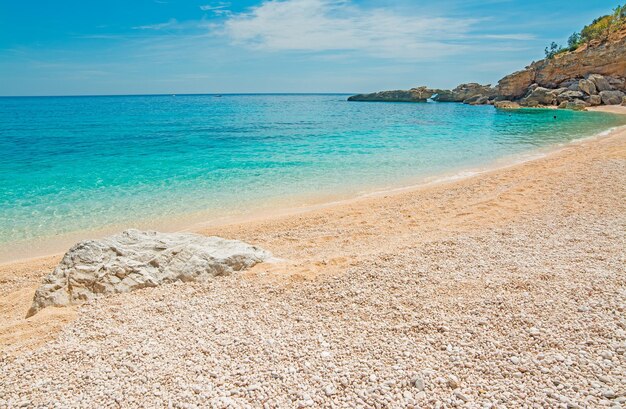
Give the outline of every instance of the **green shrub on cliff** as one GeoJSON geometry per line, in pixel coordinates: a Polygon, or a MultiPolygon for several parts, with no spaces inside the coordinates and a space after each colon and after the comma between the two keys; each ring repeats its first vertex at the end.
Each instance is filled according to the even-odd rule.
{"type": "Polygon", "coordinates": [[[614,21],[613,15],[608,15],[596,19],[589,25],[585,26],[582,30],[580,34],[581,40],[582,43],[604,38],[609,35],[610,29],[613,25],[614,21]]]}
{"type": "Polygon", "coordinates": [[[553,41],[550,46],[545,49],[546,58],[551,58],[560,53],[567,51],[573,51],[583,44],[595,40],[603,40],[607,39],[611,32],[614,32],[626,26],[626,5],[619,5],[614,9],[612,14],[603,16],[597,18],[590,24],[584,27],[580,33],[573,33],[568,39],[567,47],[563,48],[553,41]]]}

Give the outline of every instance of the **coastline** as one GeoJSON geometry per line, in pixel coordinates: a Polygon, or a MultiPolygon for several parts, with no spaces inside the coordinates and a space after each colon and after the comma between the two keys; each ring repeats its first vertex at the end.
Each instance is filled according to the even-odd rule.
{"type": "Polygon", "coordinates": [[[626,128],[605,135],[568,144],[540,158],[464,178],[404,191],[379,194],[304,212],[203,229],[199,233],[239,239],[270,250],[281,262],[259,264],[247,272],[219,278],[206,283],[177,283],[98,299],[76,308],[47,308],[29,319],[23,319],[35,289],[58,260],[57,256],[0,266],[0,371],[6,376],[0,387],[0,406],[103,406],[113,403],[126,407],[205,405],[216,407],[256,405],[270,401],[273,407],[330,406],[346,407],[359,400],[370,406],[392,402],[399,407],[459,407],[472,402],[478,407],[610,407],[613,400],[622,399],[625,372],[623,317],[626,280],[623,269],[626,202],[626,128]]]}
{"type": "MultiPolygon", "coordinates": [[[[270,219],[297,215],[317,210],[344,205],[370,197],[383,196],[427,188],[435,185],[448,183],[507,168],[544,157],[570,145],[604,136],[617,128],[612,128],[593,135],[579,138],[574,140],[533,149],[529,151],[499,158],[478,167],[462,168],[432,176],[410,178],[393,186],[382,188],[371,188],[349,194],[328,194],[324,196],[303,196],[294,200],[302,204],[293,206],[290,199],[277,199],[264,205],[255,211],[235,214],[216,216],[204,211],[147,220],[139,220],[129,226],[129,223],[108,225],[100,228],[70,232],[52,237],[42,237],[16,243],[7,243],[7,247],[0,252],[0,266],[49,258],[60,258],[73,244],[86,239],[97,239],[131,227],[140,229],[157,230],[167,232],[186,232],[197,233],[207,229],[218,228],[270,219]]],[[[599,106],[588,108],[589,111],[626,115],[626,107],[618,106],[599,106]]],[[[524,109],[552,109],[550,107],[524,109]]]]}
{"type": "Polygon", "coordinates": [[[86,3],[69,14],[56,6],[34,14],[25,6],[10,7],[12,18],[4,51],[10,63],[0,65],[8,96],[0,98],[0,180],[0,408],[318,409],[462,409],[626,409],[626,4],[539,4],[444,2],[422,6],[405,2],[258,0],[241,4],[222,1],[192,4],[156,0],[103,12],[86,3]],[[368,92],[359,94],[294,92],[338,87],[368,92]],[[586,23],[558,44],[562,27],[584,19],[586,23]],[[214,93],[223,88],[253,93],[214,93]],[[205,88],[213,94],[184,94],[205,88]]]}
{"type": "MultiPolygon", "coordinates": [[[[528,174],[538,178],[553,162],[581,159],[581,149],[604,149],[605,145],[626,144],[626,127],[620,127],[610,132],[552,147],[539,155],[535,154],[523,160],[459,176],[442,177],[428,183],[369,193],[358,197],[317,205],[278,211],[244,220],[216,225],[197,225],[186,231],[247,241],[268,249],[286,262],[254,268],[264,276],[282,279],[295,276],[312,278],[318,275],[332,275],[349,267],[361,256],[368,256],[384,248],[391,252],[402,246],[408,235],[421,241],[431,240],[454,231],[468,231],[479,227],[500,225],[515,218],[521,209],[517,204],[510,209],[498,203],[500,186],[508,186],[513,175],[531,169],[528,174]],[[499,209],[495,215],[483,214],[482,199],[472,198],[465,191],[473,192],[467,186],[480,186],[487,181],[502,179],[491,186],[492,192],[487,195],[489,201],[496,201],[495,208],[499,209]],[[351,235],[346,241],[323,231],[334,228],[335,233],[354,230],[355,226],[364,226],[363,230],[351,235]],[[456,191],[455,206],[441,201],[456,191]],[[416,200],[424,203],[416,215],[409,215],[417,210],[414,205],[416,200]],[[467,210],[473,206],[478,206],[478,210],[467,210]],[[419,231],[418,237],[414,231],[416,227],[419,231]],[[382,247],[379,240],[386,244],[382,247]]],[[[51,308],[27,320],[23,319],[32,299],[32,295],[44,276],[53,269],[63,255],[57,254],[0,264],[0,287],[2,294],[0,308],[3,325],[0,329],[0,349],[29,349],[52,339],[61,328],[76,317],[77,308],[51,308]]]]}

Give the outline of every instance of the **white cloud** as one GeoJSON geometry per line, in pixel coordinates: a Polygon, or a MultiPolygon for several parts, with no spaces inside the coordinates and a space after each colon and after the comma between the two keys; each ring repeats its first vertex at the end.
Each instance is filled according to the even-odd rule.
{"type": "Polygon", "coordinates": [[[279,51],[283,50],[302,51],[356,51],[379,57],[422,59],[428,59],[457,52],[463,45],[458,41],[466,38],[476,20],[469,19],[437,17],[415,14],[409,15],[382,9],[365,9],[354,5],[348,0],[268,0],[244,13],[231,16],[224,24],[224,31],[235,43],[264,50],[279,51]]]}
{"type": "Polygon", "coordinates": [[[170,20],[164,23],[153,24],[149,25],[145,25],[133,27],[133,29],[146,30],[160,30],[177,27],[180,23],[175,19],[170,19],[170,20]]]}
{"type": "Polygon", "coordinates": [[[209,11],[219,15],[219,14],[223,14],[230,13],[230,11],[226,10],[230,5],[230,3],[224,2],[217,2],[219,3],[212,4],[208,4],[199,6],[199,8],[203,11],[209,11]]]}
{"type": "Polygon", "coordinates": [[[460,54],[469,50],[473,52],[512,50],[518,49],[519,42],[534,39],[532,35],[494,31],[484,31],[486,20],[468,17],[444,17],[433,15],[414,7],[401,10],[358,6],[353,0],[263,0],[259,5],[238,13],[231,11],[229,2],[215,1],[199,6],[201,10],[221,18],[214,20],[205,16],[200,20],[179,22],[175,18],[163,23],[133,27],[142,30],[164,31],[168,36],[175,30],[178,41],[190,41],[191,37],[210,38],[225,38],[232,44],[261,51],[274,52],[286,51],[315,53],[321,57],[336,56],[342,58],[358,56],[410,61],[431,61],[446,56],[460,54]]]}

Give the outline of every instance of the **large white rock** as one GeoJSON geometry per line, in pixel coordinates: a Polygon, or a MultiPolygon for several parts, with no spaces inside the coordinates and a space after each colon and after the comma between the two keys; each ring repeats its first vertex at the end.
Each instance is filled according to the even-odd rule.
{"type": "Polygon", "coordinates": [[[47,306],[64,306],[89,300],[100,294],[128,292],[137,289],[156,286],[175,281],[200,281],[246,269],[271,258],[271,254],[264,250],[239,241],[184,233],[160,233],[152,231],[129,230],[100,240],[87,240],[74,245],[65,255],[60,263],[36,291],[32,305],[27,314],[28,318],[47,306]]]}

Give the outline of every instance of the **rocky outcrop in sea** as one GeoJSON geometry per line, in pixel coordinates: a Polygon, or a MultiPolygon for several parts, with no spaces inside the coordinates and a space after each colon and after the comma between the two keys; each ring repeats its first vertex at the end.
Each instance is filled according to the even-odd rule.
{"type": "Polygon", "coordinates": [[[350,101],[378,101],[401,102],[425,102],[434,95],[434,91],[425,87],[419,87],[408,90],[383,91],[369,94],[360,94],[352,96],[347,99],[350,101]]]}
{"type": "Polygon", "coordinates": [[[451,90],[435,90],[436,94],[433,99],[439,102],[462,102],[470,104],[481,104],[486,103],[491,99],[497,96],[497,90],[489,85],[483,85],[476,83],[468,83],[466,84],[462,84],[451,90]]]}

